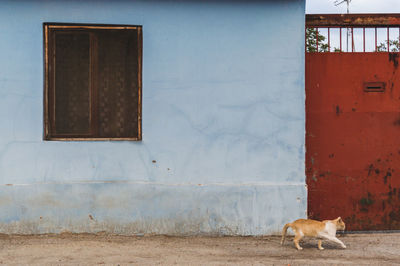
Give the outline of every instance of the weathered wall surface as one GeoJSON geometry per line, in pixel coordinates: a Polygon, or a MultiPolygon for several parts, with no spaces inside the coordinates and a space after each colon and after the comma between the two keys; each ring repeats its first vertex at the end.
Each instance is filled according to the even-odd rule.
{"type": "Polygon", "coordinates": [[[305,216],[306,200],[304,165],[304,0],[268,1],[61,1],[0,1],[0,231],[7,233],[38,233],[63,231],[90,232],[105,230],[118,233],[143,233],[189,234],[204,233],[256,235],[276,232],[289,220],[305,216]],[[99,23],[143,25],[143,142],[51,142],[42,140],[43,124],[43,22],[99,23]]]}

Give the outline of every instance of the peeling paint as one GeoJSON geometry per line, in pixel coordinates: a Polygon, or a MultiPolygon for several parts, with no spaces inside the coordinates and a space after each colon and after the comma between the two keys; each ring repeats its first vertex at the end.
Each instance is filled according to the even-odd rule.
{"type": "Polygon", "coordinates": [[[197,234],[250,235],[260,235],[280,231],[282,223],[304,216],[307,196],[304,184],[300,186],[255,186],[241,187],[237,186],[195,187],[178,187],[151,185],[123,184],[91,184],[83,187],[79,184],[69,185],[57,185],[39,186],[34,190],[27,186],[0,188],[0,194],[4,197],[10,198],[13,204],[7,205],[0,205],[0,212],[7,215],[0,216],[0,233],[59,233],[63,231],[78,232],[94,232],[103,231],[124,234],[149,233],[174,235],[197,234]],[[44,198],[49,201],[44,204],[44,198]],[[277,213],[276,209],[283,210],[277,213]]]}

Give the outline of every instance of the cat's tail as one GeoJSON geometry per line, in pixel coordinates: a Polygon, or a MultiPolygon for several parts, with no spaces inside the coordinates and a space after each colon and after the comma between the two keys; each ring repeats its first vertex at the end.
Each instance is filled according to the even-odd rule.
{"type": "Polygon", "coordinates": [[[288,228],[292,226],[292,224],[290,223],[286,224],[285,225],[283,228],[282,233],[281,245],[283,245],[285,241],[287,230],[288,228]]]}

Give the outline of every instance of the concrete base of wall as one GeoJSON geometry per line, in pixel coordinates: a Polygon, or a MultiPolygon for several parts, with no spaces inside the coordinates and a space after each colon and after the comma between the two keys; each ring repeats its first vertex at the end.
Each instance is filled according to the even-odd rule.
{"type": "Polygon", "coordinates": [[[8,185],[0,187],[0,232],[10,234],[28,234],[59,233],[64,231],[93,233],[103,231],[110,233],[133,235],[142,233],[151,234],[188,235],[206,234],[219,235],[258,235],[279,233],[283,225],[292,220],[305,217],[306,213],[306,189],[304,184],[210,184],[206,185],[194,184],[166,184],[131,182],[103,182],[93,183],[78,182],[69,184],[48,184],[8,185]]]}

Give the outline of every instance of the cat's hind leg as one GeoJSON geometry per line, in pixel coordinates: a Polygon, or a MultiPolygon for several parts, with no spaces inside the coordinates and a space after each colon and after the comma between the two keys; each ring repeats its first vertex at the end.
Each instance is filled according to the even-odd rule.
{"type": "Polygon", "coordinates": [[[299,244],[299,242],[304,235],[301,231],[300,232],[296,232],[294,240],[294,243],[295,245],[298,250],[302,250],[303,249],[299,244]]]}

